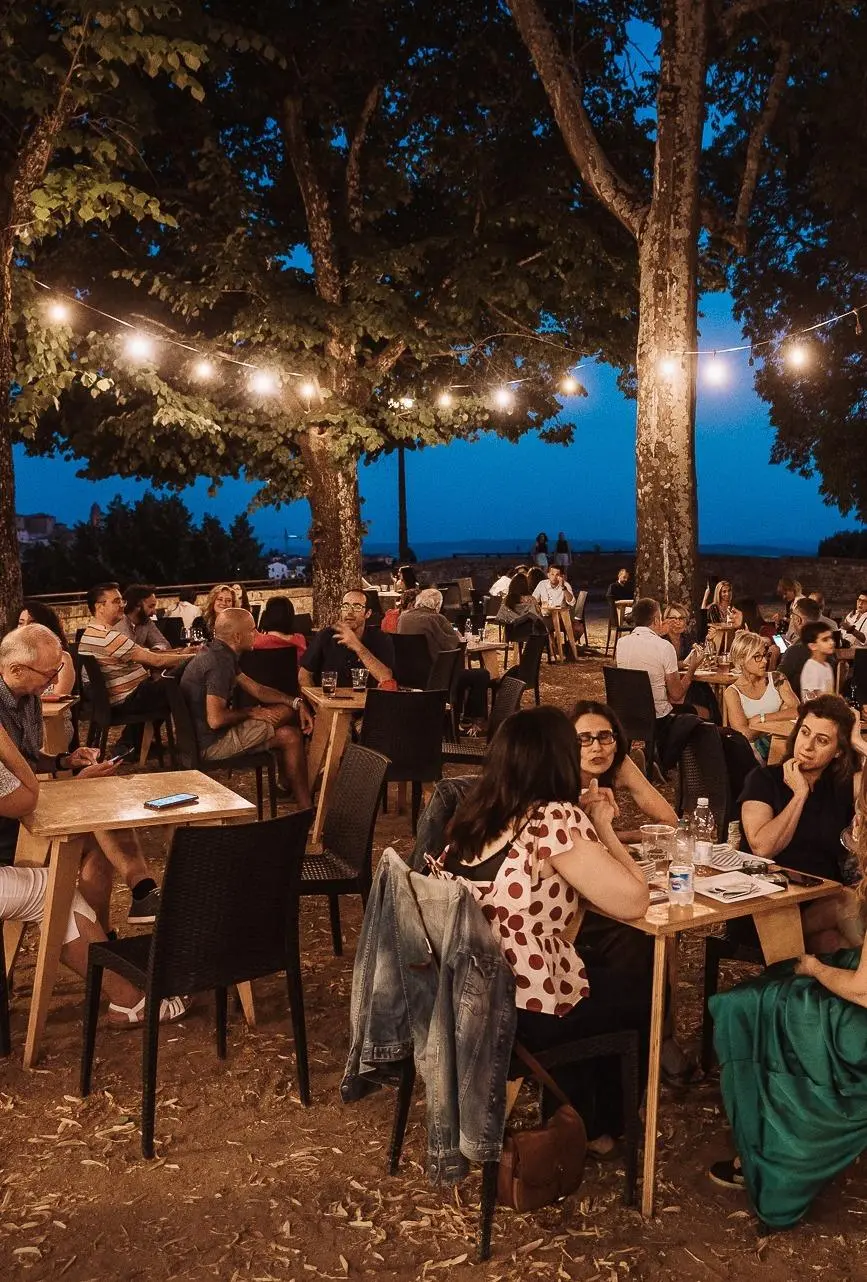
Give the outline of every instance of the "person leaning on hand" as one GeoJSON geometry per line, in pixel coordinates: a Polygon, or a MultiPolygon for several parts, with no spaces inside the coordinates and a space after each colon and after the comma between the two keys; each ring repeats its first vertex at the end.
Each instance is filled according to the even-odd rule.
{"type": "Polygon", "coordinates": [[[302,689],[321,685],[323,672],[336,672],[338,685],[345,688],[352,686],[352,668],[364,667],[368,672],[368,686],[384,683],[393,679],[394,659],[393,643],[390,636],[368,626],[370,613],[364,591],[360,589],[351,589],[344,593],[339,619],[334,626],[321,629],[313,638],[302,659],[299,671],[299,683],[302,689]]]}

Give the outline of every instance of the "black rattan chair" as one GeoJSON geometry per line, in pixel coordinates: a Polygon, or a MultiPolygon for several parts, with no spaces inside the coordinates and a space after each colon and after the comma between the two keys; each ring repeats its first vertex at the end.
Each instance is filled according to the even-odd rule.
{"type": "MultiPolygon", "coordinates": [[[[634,1030],[584,1038],[547,1051],[533,1053],[540,1064],[549,1071],[567,1065],[603,1057],[619,1058],[623,1098],[625,1157],[623,1203],[627,1206],[635,1205],[640,1126],[639,1117],[639,1092],[638,1035],[634,1030]]],[[[415,1080],[415,1064],[412,1058],[400,1062],[388,1166],[389,1175],[397,1174],[415,1080]]],[[[499,1162],[483,1163],[479,1229],[477,1243],[478,1259],[481,1263],[490,1257],[492,1228],[495,1211],[499,1162]]],[[[527,1070],[520,1060],[513,1059],[509,1072],[510,1079],[526,1078],[527,1070]]]]}
{"type": "Polygon", "coordinates": [[[588,591],[585,589],[578,592],[573,610],[573,629],[575,637],[576,645],[583,645],[589,649],[589,639],[585,619],[588,591]]]}
{"type": "Polygon", "coordinates": [[[432,665],[429,648],[425,637],[417,634],[404,634],[397,633],[392,636],[395,658],[393,675],[399,686],[421,691],[426,688],[432,665]]]}
{"type": "Polygon", "coordinates": [[[174,726],[175,755],[179,760],[181,768],[198,770],[213,778],[223,771],[255,771],[258,819],[262,820],[264,813],[264,797],[263,772],[267,772],[268,778],[270,814],[273,819],[277,813],[277,786],[276,763],[273,753],[267,750],[242,754],[212,762],[204,760],[201,755],[194,721],[178,679],[166,679],[172,719],[174,726]]]}
{"type": "Polygon", "coordinates": [[[80,1094],[89,1095],[103,970],[117,972],[146,992],[143,1035],[142,1156],[153,1158],[160,1003],[167,996],[215,991],[217,1055],[226,1058],[227,987],[280,972],[286,972],[300,1097],[305,1106],[309,1103],[309,1082],[299,942],[299,894],[304,852],[313,812],[308,810],[260,824],[177,828],[164,875],[159,915],[153,934],[91,945],[88,955],[80,1094]]]}
{"type": "Polygon", "coordinates": [[[613,645],[615,652],[617,642],[620,636],[632,631],[632,624],[626,622],[625,615],[627,609],[631,602],[618,606],[614,600],[609,600],[609,616],[605,652],[607,656],[612,645],[612,634],[613,636],[613,645]]]}
{"type": "Polygon", "coordinates": [[[527,688],[533,690],[536,706],[540,706],[540,680],[541,658],[549,643],[547,637],[540,635],[532,635],[525,639],[520,648],[519,663],[508,669],[504,675],[521,680],[527,688]]]}
{"type": "Polygon", "coordinates": [[[184,645],[185,624],[182,618],[175,616],[162,616],[155,620],[156,626],[173,649],[184,645]]]}
{"type": "Polygon", "coordinates": [[[301,895],[324,895],[328,897],[334,955],[341,956],[343,950],[338,896],[345,894],[359,894],[365,908],[372,881],[372,843],[378,809],[389,763],[387,757],[359,745],[351,744],[346,747],[330,796],[323,827],[321,853],[308,853],[304,860],[301,885],[301,895]]]}
{"type": "Polygon", "coordinates": [[[298,650],[292,645],[278,648],[246,651],[240,657],[240,671],[255,681],[291,696],[298,695],[298,650]]]}
{"type": "Polygon", "coordinates": [[[8,993],[8,984],[6,970],[5,952],[3,941],[3,923],[0,919],[0,1057],[8,1057],[11,1052],[11,1038],[8,993]]]}
{"type": "Polygon", "coordinates": [[[389,761],[385,787],[390,782],[410,782],[412,786],[411,819],[412,833],[415,834],[422,793],[422,783],[439,780],[442,775],[442,736],[446,699],[445,691],[390,691],[371,689],[367,694],[360,738],[362,745],[383,754],[389,761]]]}
{"type": "Polygon", "coordinates": [[[463,737],[456,742],[444,741],[442,745],[443,762],[449,764],[483,764],[488,750],[488,746],[497,730],[504,720],[519,709],[526,686],[524,682],[514,677],[504,675],[499,684],[488,724],[487,734],[485,738],[463,737]]]}
{"type": "Polygon", "coordinates": [[[693,813],[699,797],[707,797],[715,821],[718,841],[725,841],[729,822],[736,816],[731,796],[726,760],[719,729],[714,725],[705,723],[696,726],[686,742],[679,758],[675,803],[675,808],[679,816],[693,813]]]}
{"type": "Polygon", "coordinates": [[[656,715],[649,675],[644,671],[605,666],[603,670],[607,703],[615,712],[623,725],[627,740],[643,742],[645,747],[646,775],[651,779],[654,764],[657,760],[656,731],[656,715]]]}
{"type": "Polygon", "coordinates": [[[144,712],[138,713],[124,710],[124,704],[111,705],[104,676],[97,658],[85,654],[80,660],[88,681],[87,687],[90,718],[87,740],[87,745],[91,747],[98,746],[102,757],[106,756],[109,732],[112,728],[130,725],[153,725],[154,742],[160,767],[164,769],[164,748],[162,740],[162,728],[165,724],[170,759],[173,765],[177,764],[169,712],[144,712]]]}

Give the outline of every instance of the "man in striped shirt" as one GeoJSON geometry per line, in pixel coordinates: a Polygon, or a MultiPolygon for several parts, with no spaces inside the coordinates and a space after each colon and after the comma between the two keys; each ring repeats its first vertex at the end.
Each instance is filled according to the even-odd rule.
{"type": "MultiPolygon", "coordinates": [[[[149,670],[157,672],[183,662],[189,656],[150,649],[139,645],[116,627],[124,614],[124,601],[117,583],[102,583],[87,592],[87,603],[92,617],[79,641],[79,655],[94,657],[99,664],[105,681],[110,704],[132,714],[164,712],[168,717],[168,703],[166,693],[160,680],[149,680],[149,670]]],[[[142,732],[140,726],[126,728],[122,737],[123,745],[135,744],[137,736],[132,731],[142,732]]]]}

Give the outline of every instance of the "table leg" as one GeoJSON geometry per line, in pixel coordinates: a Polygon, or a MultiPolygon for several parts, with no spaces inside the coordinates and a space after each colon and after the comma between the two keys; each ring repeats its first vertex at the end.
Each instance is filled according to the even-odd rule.
{"type": "Polygon", "coordinates": [[[797,904],[781,905],[773,911],[755,914],[753,918],[766,964],[770,965],[777,961],[788,960],[802,955],[804,951],[804,940],[800,909],[797,904]]]}
{"type": "Polygon", "coordinates": [[[332,725],[323,770],[323,774],[313,827],[310,836],[311,843],[319,843],[329,796],[348,738],[351,724],[351,710],[335,710],[332,716],[332,725]]]}
{"type": "Polygon", "coordinates": [[[139,757],[139,765],[144,767],[147,763],[149,754],[154,738],[154,722],[146,722],[143,727],[143,732],[139,757]]]}
{"type": "Polygon", "coordinates": [[[646,1219],[653,1215],[655,1175],[657,1118],[659,1099],[661,1054],[665,996],[666,960],[667,949],[665,936],[657,936],[654,941],[654,957],[648,1079],[646,1097],[646,1111],[641,1212],[646,1219]]]}
{"type": "Polygon", "coordinates": [[[37,1060],[51,997],[60,962],[60,955],[77,880],[82,847],[82,838],[74,837],[69,839],[54,839],[51,843],[48,883],[35,972],[23,1061],[25,1068],[31,1068],[37,1060]]]}
{"type": "Polygon", "coordinates": [[[237,985],[237,990],[246,1022],[249,1027],[256,1027],[256,1017],[252,985],[252,981],[243,981],[237,985]]]}
{"type": "Polygon", "coordinates": [[[315,710],[314,728],[308,751],[308,782],[311,790],[316,782],[325,758],[330,740],[335,710],[331,708],[320,707],[315,710]]]}
{"type": "Polygon", "coordinates": [[[500,654],[499,650],[483,651],[480,656],[483,666],[488,672],[492,679],[498,679],[502,676],[500,654]]]}

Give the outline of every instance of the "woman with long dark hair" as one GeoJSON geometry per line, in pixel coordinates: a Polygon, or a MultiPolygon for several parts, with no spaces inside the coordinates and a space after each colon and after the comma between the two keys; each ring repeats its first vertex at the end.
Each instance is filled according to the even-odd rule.
{"type": "MultiPolygon", "coordinates": [[[[475,895],[515,976],[519,1039],[531,1049],[545,1049],[588,1035],[634,1027],[645,1041],[649,1022],[648,975],[629,985],[606,965],[583,962],[571,941],[581,898],[623,919],[643,916],[649,902],[646,881],[611,827],[616,810],[608,793],[592,782],[583,797],[586,814],[579,806],[582,790],[578,743],[572,723],[560,709],[545,705],[510,716],[494,736],[482,774],[458,807],[447,831],[448,846],[433,868],[434,874],[461,878],[475,895]]],[[[622,1129],[622,1102],[619,1076],[607,1060],[559,1069],[556,1075],[585,1121],[592,1148],[601,1153],[609,1152],[622,1129]]]]}
{"type": "MultiPolygon", "coordinates": [[[[674,825],[678,822],[676,813],[668,801],[649,781],[628,754],[628,741],[616,713],[606,704],[593,700],[579,700],[573,711],[572,719],[579,746],[582,789],[588,789],[595,779],[597,787],[609,789],[615,804],[617,790],[626,792],[647,821],[674,825]]],[[[619,840],[624,843],[640,840],[640,831],[618,831],[619,840]]]]}
{"type": "Polygon", "coordinates": [[[306,637],[295,630],[295,612],[293,602],[287,597],[280,595],[269,598],[264,607],[259,620],[257,633],[254,638],[254,649],[273,649],[294,646],[298,652],[299,659],[306,649],[306,637]]]}
{"type": "Polygon", "coordinates": [[[23,602],[18,621],[18,627],[31,623],[37,623],[49,629],[59,640],[62,650],[62,667],[52,685],[44,692],[60,697],[71,694],[75,683],[75,665],[69,649],[62,622],[54,609],[41,601],[28,599],[23,602]]]}

